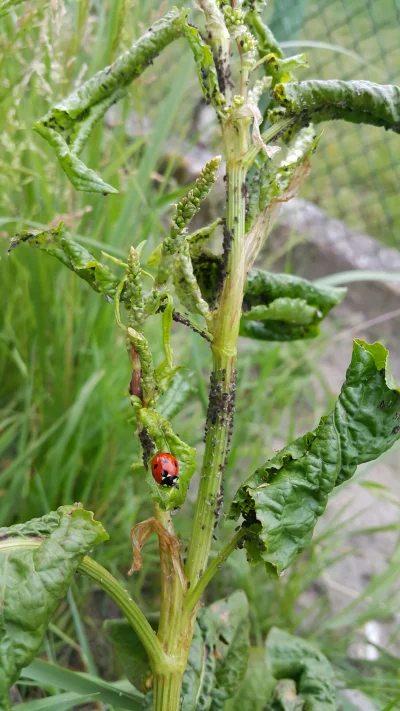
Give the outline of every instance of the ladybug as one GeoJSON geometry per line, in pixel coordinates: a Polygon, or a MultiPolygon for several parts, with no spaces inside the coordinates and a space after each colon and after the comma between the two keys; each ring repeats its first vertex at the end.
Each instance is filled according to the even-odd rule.
{"type": "Polygon", "coordinates": [[[151,469],[153,477],[158,484],[164,487],[169,487],[176,486],[179,475],[179,465],[177,459],[171,454],[164,452],[158,452],[153,458],[151,464],[151,469]]]}

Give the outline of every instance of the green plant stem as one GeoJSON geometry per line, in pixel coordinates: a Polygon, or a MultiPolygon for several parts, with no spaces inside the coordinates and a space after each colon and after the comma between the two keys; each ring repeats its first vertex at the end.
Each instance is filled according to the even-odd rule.
{"type": "MultiPolygon", "coordinates": [[[[175,553],[170,550],[163,539],[159,536],[159,542],[161,577],[161,594],[160,617],[157,635],[165,654],[174,666],[174,670],[168,671],[155,671],[153,679],[153,710],[158,711],[173,711],[179,708],[180,702],[180,692],[184,670],[186,666],[188,649],[187,625],[183,618],[184,600],[186,592],[186,586],[183,582],[184,578],[179,549],[175,553]]],[[[155,503],[155,517],[171,537],[175,535],[171,514],[163,510],[155,503]]]]}
{"type": "Polygon", "coordinates": [[[224,126],[223,133],[227,163],[227,186],[228,194],[225,241],[230,243],[226,251],[227,273],[214,322],[212,347],[213,364],[206,427],[206,438],[199,490],[194,515],[194,521],[185,570],[191,588],[195,587],[207,566],[214,528],[222,497],[221,487],[232,425],[235,390],[235,362],[245,278],[244,257],[245,211],[245,192],[243,188],[248,168],[242,158],[248,153],[249,125],[247,120],[230,120],[224,126]]]}
{"type": "MultiPolygon", "coordinates": [[[[184,597],[186,590],[183,588],[181,579],[179,576],[171,558],[170,552],[160,539],[160,542],[161,590],[160,620],[157,634],[165,652],[169,656],[177,656],[181,647],[179,630],[181,626],[182,609],[184,597]]],[[[174,536],[174,530],[171,516],[169,512],[164,511],[155,503],[155,514],[157,519],[168,532],[170,535],[174,536]]],[[[180,561],[175,563],[179,565],[180,561]]]]}
{"type": "Polygon", "coordinates": [[[165,675],[159,674],[154,677],[153,690],[153,708],[157,711],[175,711],[175,709],[179,709],[180,703],[180,694],[182,679],[182,674],[178,673],[170,673],[172,674],[165,675]]]}
{"type": "Polygon", "coordinates": [[[98,584],[115,602],[124,614],[137,634],[148,654],[151,665],[153,669],[163,669],[168,668],[168,662],[160,644],[153,630],[140,609],[132,599],[129,594],[120,584],[105,568],[86,555],[78,569],[78,571],[98,584]]]}
{"type": "Polygon", "coordinates": [[[243,537],[245,532],[242,527],[222,550],[218,553],[206,570],[197,584],[192,590],[190,590],[186,598],[186,608],[188,612],[191,612],[195,607],[200,599],[203,592],[213,577],[226,561],[229,556],[235,549],[240,541],[243,537]]]}

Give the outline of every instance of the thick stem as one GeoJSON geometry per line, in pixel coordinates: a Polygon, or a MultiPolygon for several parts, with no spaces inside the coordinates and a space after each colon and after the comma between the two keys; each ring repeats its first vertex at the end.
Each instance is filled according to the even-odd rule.
{"type": "MultiPolygon", "coordinates": [[[[161,643],[166,654],[172,657],[178,657],[182,649],[181,630],[182,609],[186,588],[182,582],[182,578],[175,567],[180,564],[180,560],[173,563],[170,552],[160,539],[159,549],[160,553],[161,579],[161,595],[160,618],[157,636],[161,643]]],[[[163,511],[156,503],[155,508],[155,515],[157,519],[170,535],[174,536],[174,530],[171,516],[169,512],[163,511]]]]}
{"type": "Polygon", "coordinates": [[[153,690],[153,708],[157,711],[178,711],[180,707],[180,693],[182,681],[182,674],[175,673],[164,675],[157,675],[154,677],[153,690]]]}
{"type": "Polygon", "coordinates": [[[148,654],[152,668],[167,668],[168,664],[160,644],[152,628],[140,609],[132,599],[129,594],[120,584],[108,571],[95,561],[89,557],[85,556],[78,570],[84,575],[95,582],[113,599],[124,614],[137,634],[148,654]]]}
{"type": "Polygon", "coordinates": [[[241,160],[248,150],[248,123],[230,120],[224,127],[224,138],[227,160],[228,197],[225,241],[225,254],[227,273],[214,322],[212,347],[213,369],[211,376],[209,405],[207,414],[205,448],[198,496],[194,516],[194,521],[185,570],[190,586],[194,587],[202,576],[207,565],[214,529],[222,502],[222,480],[232,427],[235,393],[235,362],[245,278],[244,257],[245,213],[245,191],[246,167],[241,160]]]}
{"type": "MultiPolygon", "coordinates": [[[[183,570],[178,570],[176,566],[181,566],[180,555],[177,560],[172,560],[171,553],[160,538],[161,593],[160,618],[157,636],[167,657],[175,669],[170,671],[155,671],[153,679],[153,710],[158,711],[178,711],[180,707],[180,692],[191,636],[188,630],[188,625],[183,618],[184,599],[186,594],[186,586],[183,582],[183,570]]],[[[155,508],[155,516],[159,522],[170,535],[174,537],[174,528],[170,513],[162,510],[156,503],[155,508]]]]}

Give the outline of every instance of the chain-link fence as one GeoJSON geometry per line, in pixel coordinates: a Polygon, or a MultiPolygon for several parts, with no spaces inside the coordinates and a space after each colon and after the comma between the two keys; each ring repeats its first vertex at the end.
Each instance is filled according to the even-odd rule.
{"type": "MultiPolygon", "coordinates": [[[[306,52],[310,69],[304,72],[304,78],[333,79],[354,79],[361,78],[380,83],[400,84],[400,0],[276,0],[268,6],[268,20],[279,41],[283,44],[286,53],[306,52]]],[[[400,137],[396,134],[384,132],[377,128],[336,122],[324,125],[324,139],[314,157],[312,174],[302,194],[325,209],[331,214],[344,220],[350,225],[377,237],[386,243],[400,248],[400,137]]]]}

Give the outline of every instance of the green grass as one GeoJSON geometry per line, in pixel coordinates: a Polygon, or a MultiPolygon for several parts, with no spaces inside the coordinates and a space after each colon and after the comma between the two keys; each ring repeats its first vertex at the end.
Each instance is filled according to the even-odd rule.
{"type": "MultiPolygon", "coordinates": [[[[178,145],[191,141],[190,119],[198,97],[195,71],[182,44],[175,44],[132,88],[121,109],[121,125],[109,129],[104,121],[97,127],[86,150],[87,163],[121,191],[106,198],[74,192],[45,143],[30,129],[51,103],[69,93],[82,76],[86,78],[128,46],[154,18],[160,3],[130,3],[125,0],[79,1],[56,5],[32,1],[1,21],[0,46],[1,134],[0,209],[0,276],[1,290],[0,331],[0,525],[40,515],[62,503],[80,500],[102,520],[112,539],[97,552],[99,560],[126,583],[137,601],[149,615],[157,609],[159,584],[155,541],[146,544],[144,570],[129,580],[125,577],[130,564],[130,528],[151,512],[141,466],[140,455],[127,393],[130,374],[123,339],[115,323],[113,307],[52,260],[23,246],[7,258],[7,237],[22,229],[53,223],[62,215],[74,236],[98,254],[100,244],[109,253],[124,257],[130,245],[147,239],[146,252],[150,252],[165,232],[170,204],[182,187],[175,177],[180,155],[161,161],[172,137],[178,145]],[[132,110],[153,125],[150,136],[126,137],[122,121],[132,110]]],[[[253,640],[259,644],[273,622],[315,639],[334,662],[341,684],[368,692],[379,711],[400,693],[395,665],[399,660],[384,652],[372,671],[368,665],[348,658],[348,647],[364,620],[397,614],[400,606],[393,581],[398,552],[371,592],[334,622],[326,595],[319,596],[315,615],[297,603],[338,557],[351,553],[348,538],[356,524],[332,521],[314,540],[311,548],[279,584],[266,580],[263,570],[250,570],[239,551],[209,589],[209,599],[241,586],[251,600],[253,640]]],[[[230,499],[240,481],[266,460],[279,445],[312,427],[334,398],[318,365],[332,334],[341,325],[332,320],[321,338],[309,344],[271,345],[241,341],[236,427],[226,480],[226,502],[230,499]]],[[[60,606],[43,648],[48,659],[80,669],[95,666],[109,679],[115,666],[110,649],[100,637],[101,619],[113,613],[84,580],[73,585],[73,597],[60,606]]],[[[210,363],[208,346],[195,335],[174,326],[174,348],[177,361],[188,366],[195,392],[174,419],[175,429],[201,453],[210,363]]],[[[347,125],[335,140],[327,129],[325,147],[316,164],[315,175],[329,153],[339,162],[341,147],[351,145],[353,134],[347,125]]],[[[190,490],[188,503],[174,519],[183,539],[188,537],[195,491],[190,490]]],[[[160,323],[153,322],[148,336],[161,360],[160,323]]],[[[333,206],[332,197],[320,174],[319,195],[325,206],[333,206]]],[[[226,540],[232,525],[221,522],[216,549],[226,540]]],[[[348,173],[342,172],[337,184],[349,187],[348,173]]],[[[378,200],[375,188],[368,186],[368,199],[378,200]]],[[[365,167],[357,166],[361,178],[365,167]]]]}

